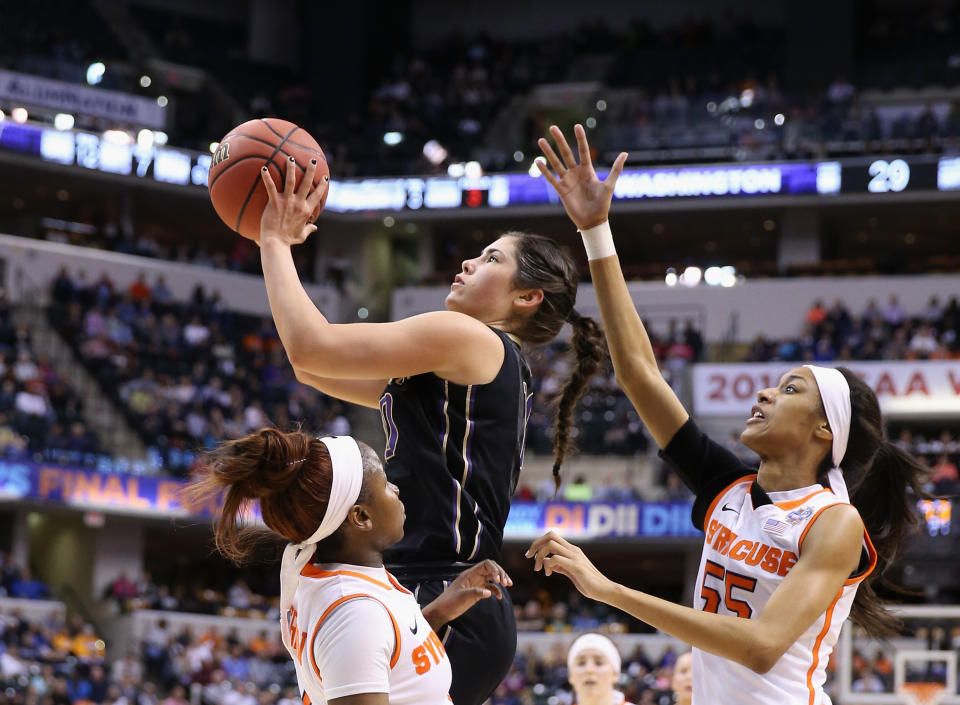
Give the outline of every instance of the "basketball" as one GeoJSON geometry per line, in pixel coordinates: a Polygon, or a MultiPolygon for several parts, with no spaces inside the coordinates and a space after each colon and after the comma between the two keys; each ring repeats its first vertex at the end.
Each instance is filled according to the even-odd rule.
{"type": "MultiPolygon", "coordinates": [[[[215,211],[226,225],[246,238],[259,241],[261,216],[268,201],[267,192],[261,180],[261,169],[266,164],[278,190],[282,192],[285,182],[287,160],[292,157],[296,159],[298,187],[311,159],[317,158],[317,166],[314,177],[314,189],[330,174],[324,154],[318,144],[305,130],[290,122],[274,118],[263,118],[247,121],[234,128],[223,137],[214,152],[208,178],[209,193],[215,211]]],[[[321,211],[326,200],[326,193],[320,207],[321,211]]]]}

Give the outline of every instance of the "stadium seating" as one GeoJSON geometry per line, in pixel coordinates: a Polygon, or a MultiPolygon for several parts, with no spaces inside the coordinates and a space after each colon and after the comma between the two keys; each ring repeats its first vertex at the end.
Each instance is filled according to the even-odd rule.
{"type": "Polygon", "coordinates": [[[350,424],[343,406],[295,380],[271,320],[225,311],[217,297],[198,287],[191,302],[184,304],[157,298],[145,282],[135,282],[127,292],[117,292],[106,275],[91,286],[64,273],[53,283],[50,320],[99,382],[104,392],[122,408],[132,427],[137,429],[154,456],[152,467],[181,476],[187,472],[200,452],[270,423],[289,429],[295,420],[318,432],[349,433],[350,424]]]}

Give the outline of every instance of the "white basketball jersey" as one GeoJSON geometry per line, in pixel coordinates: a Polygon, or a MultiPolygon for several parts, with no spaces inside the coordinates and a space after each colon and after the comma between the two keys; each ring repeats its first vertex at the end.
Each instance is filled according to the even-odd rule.
{"type": "Polygon", "coordinates": [[[302,571],[291,609],[285,617],[283,628],[290,636],[288,649],[295,663],[299,687],[305,705],[323,705],[330,699],[365,692],[389,692],[389,705],[450,705],[451,666],[442,643],[425,619],[415,598],[382,567],[373,568],[342,564],[308,565],[302,571]],[[382,668],[375,667],[378,657],[382,657],[382,668]],[[337,673],[323,672],[327,669],[333,668],[337,673]]]}
{"type": "MultiPolygon", "coordinates": [[[[776,588],[799,558],[806,533],[820,514],[829,507],[842,503],[830,490],[817,485],[790,491],[767,493],[772,503],[754,507],[750,489],[756,475],[748,475],[737,480],[716,496],[705,515],[705,539],[696,588],[695,607],[704,611],[749,618],[759,615],[776,588]]],[[[761,675],[731,660],[693,648],[693,705],[830,705],[830,699],[823,690],[829,656],[852,606],[858,583],[872,571],[876,563],[875,551],[865,531],[864,544],[870,564],[855,577],[847,580],[828,608],[784,654],[769,672],[761,675]]]]}

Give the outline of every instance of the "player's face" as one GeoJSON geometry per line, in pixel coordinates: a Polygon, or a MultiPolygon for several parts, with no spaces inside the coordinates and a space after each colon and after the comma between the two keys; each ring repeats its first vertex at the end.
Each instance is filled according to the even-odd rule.
{"type": "Polygon", "coordinates": [[[599,696],[605,695],[609,697],[619,676],[609,659],[599,650],[587,648],[578,653],[571,666],[568,678],[576,693],[579,700],[592,700],[599,696]]]}
{"type": "Polygon", "coordinates": [[[376,526],[377,541],[379,548],[384,549],[389,547],[401,540],[404,534],[405,508],[399,497],[398,487],[388,481],[382,466],[378,460],[375,467],[371,469],[368,484],[366,507],[376,526]]]}
{"type": "Polygon", "coordinates": [[[453,282],[445,302],[447,310],[464,313],[484,322],[505,321],[510,319],[513,312],[512,303],[517,291],[514,286],[517,269],[515,238],[507,236],[500,238],[485,248],[477,257],[463,261],[462,269],[453,282]]]}
{"type": "Polygon", "coordinates": [[[757,397],[757,403],[751,410],[751,415],[741,436],[741,441],[763,458],[775,457],[814,441],[815,432],[825,421],[819,390],[812,372],[808,368],[798,367],[785,374],[780,380],[777,387],[761,390],[757,397]]]}
{"type": "Polygon", "coordinates": [[[689,703],[692,698],[692,654],[688,652],[679,656],[675,664],[671,683],[671,687],[680,703],[689,703]]]}

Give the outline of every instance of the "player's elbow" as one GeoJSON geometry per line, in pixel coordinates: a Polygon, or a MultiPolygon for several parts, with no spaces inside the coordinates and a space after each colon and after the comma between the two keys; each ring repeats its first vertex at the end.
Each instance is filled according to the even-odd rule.
{"type": "Polygon", "coordinates": [[[770,671],[780,659],[786,650],[779,645],[763,639],[758,639],[751,642],[743,658],[742,663],[756,673],[762,675],[770,671]]]}

